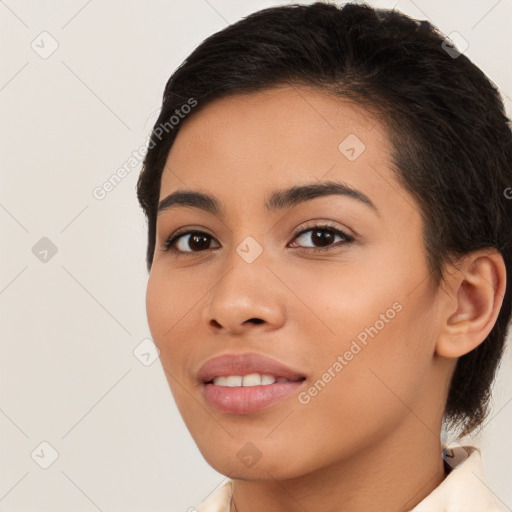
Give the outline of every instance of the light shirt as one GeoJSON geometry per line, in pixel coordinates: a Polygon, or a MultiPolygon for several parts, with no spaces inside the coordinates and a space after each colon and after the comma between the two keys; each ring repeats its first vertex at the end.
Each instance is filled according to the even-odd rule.
{"type": "MultiPolygon", "coordinates": [[[[485,476],[479,449],[472,446],[461,446],[457,443],[446,447],[443,453],[443,458],[448,463],[444,465],[450,470],[442,483],[409,512],[506,512],[510,510],[492,492],[485,476]]],[[[230,504],[232,493],[232,480],[229,480],[203,503],[197,512],[230,512],[230,504]]]]}

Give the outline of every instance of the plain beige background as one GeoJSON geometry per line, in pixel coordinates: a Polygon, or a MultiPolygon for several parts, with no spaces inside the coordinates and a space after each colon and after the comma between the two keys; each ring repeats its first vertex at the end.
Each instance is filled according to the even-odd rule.
{"type": "MultiPolygon", "coordinates": [[[[276,1],[192,0],[183,1],[88,0],[42,2],[0,1],[1,66],[0,71],[1,166],[0,177],[0,314],[1,326],[0,393],[0,511],[192,511],[225,480],[205,463],[181,421],[150,340],[145,313],[145,222],[136,200],[135,186],[141,162],[141,153],[158,112],[164,85],[172,72],[202,39],[257,9],[285,3],[276,1]],[[125,176],[115,187],[104,186],[114,173],[125,176]]],[[[446,35],[456,31],[469,43],[466,53],[502,89],[510,116],[512,109],[512,68],[509,61],[512,44],[512,0],[447,1],[439,0],[382,0],[371,5],[399,9],[418,19],[431,19],[446,35]]],[[[495,386],[495,409],[478,443],[483,449],[484,463],[493,492],[512,510],[512,489],[510,478],[512,407],[512,354],[508,348],[495,386]]]]}

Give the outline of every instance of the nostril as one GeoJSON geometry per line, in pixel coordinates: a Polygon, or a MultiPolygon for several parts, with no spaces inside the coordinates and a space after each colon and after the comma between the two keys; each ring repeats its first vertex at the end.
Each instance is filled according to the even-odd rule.
{"type": "Polygon", "coordinates": [[[256,324],[260,324],[263,323],[263,320],[258,318],[254,318],[247,320],[256,324]]]}

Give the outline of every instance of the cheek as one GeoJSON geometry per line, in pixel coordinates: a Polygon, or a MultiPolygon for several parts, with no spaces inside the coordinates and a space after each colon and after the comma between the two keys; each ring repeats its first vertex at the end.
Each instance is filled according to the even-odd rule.
{"type": "Polygon", "coordinates": [[[159,349],[162,362],[167,367],[178,355],[176,351],[184,344],[182,343],[173,342],[179,338],[177,334],[183,322],[182,318],[186,315],[186,311],[191,308],[187,306],[188,298],[184,291],[178,282],[169,279],[169,276],[165,276],[155,267],[151,272],[148,281],[146,293],[146,310],[149,328],[154,342],[159,349]],[[173,358],[169,357],[172,352],[173,358]],[[172,286],[168,283],[173,283],[172,286]]]}
{"type": "MultiPolygon", "coordinates": [[[[310,443],[313,435],[319,453],[328,453],[333,450],[351,450],[360,443],[364,444],[386,435],[411,415],[409,407],[417,407],[427,375],[429,357],[421,347],[422,340],[418,335],[418,324],[412,325],[414,318],[409,303],[403,303],[403,308],[381,329],[377,331],[360,329],[347,314],[346,318],[353,331],[366,332],[366,344],[351,336],[340,336],[335,343],[321,344],[322,353],[316,355],[315,369],[310,387],[297,406],[304,428],[294,431],[294,443],[310,443]],[[331,446],[333,437],[339,440],[335,448],[331,446]],[[326,435],[319,436],[319,431],[326,435]]],[[[372,319],[371,326],[376,322],[372,319]]]]}
{"type": "Polygon", "coordinates": [[[186,299],[183,295],[183,291],[175,281],[169,280],[169,276],[163,276],[157,267],[154,267],[150,273],[146,293],[146,308],[148,323],[152,338],[160,353],[160,361],[173,396],[180,412],[183,416],[191,405],[183,395],[183,386],[189,377],[184,373],[184,363],[192,354],[187,338],[183,336],[183,331],[187,318],[186,313],[190,308],[185,306],[186,299]],[[172,288],[168,283],[173,282],[172,288]]]}
{"type": "Polygon", "coordinates": [[[199,331],[201,319],[201,311],[204,306],[205,294],[204,280],[200,282],[198,276],[191,275],[190,269],[183,272],[171,272],[163,265],[156,264],[152,269],[148,281],[146,293],[146,311],[148,323],[152,338],[160,353],[160,359],[172,392],[177,401],[184,392],[182,386],[196,385],[189,373],[190,363],[201,359],[201,345],[197,343],[197,336],[199,331]]]}
{"type": "Polygon", "coordinates": [[[383,330],[400,315],[397,311],[403,298],[403,286],[399,278],[390,272],[384,273],[379,270],[371,262],[353,259],[354,261],[333,264],[310,262],[300,269],[294,268],[280,275],[294,293],[295,297],[290,296],[289,308],[296,314],[297,322],[303,330],[310,333],[303,338],[312,340],[321,339],[322,345],[327,351],[343,349],[344,345],[359,335],[363,338],[369,335],[364,333],[377,323],[378,331],[383,330]],[[381,315],[385,316],[385,324],[381,319],[381,315]]]}
{"type": "Polygon", "coordinates": [[[190,279],[184,280],[182,275],[174,275],[166,271],[163,265],[154,265],[149,276],[146,294],[146,310],[149,326],[155,342],[162,342],[171,340],[174,334],[189,318],[190,314],[197,310],[198,303],[201,298],[201,288],[194,285],[190,279]]]}
{"type": "Polygon", "coordinates": [[[429,297],[424,282],[418,287],[418,276],[423,275],[423,267],[411,262],[399,261],[400,255],[395,255],[387,261],[378,266],[366,262],[350,266],[350,272],[340,267],[338,272],[326,267],[324,273],[317,271],[314,276],[305,270],[301,288],[308,291],[307,300],[312,306],[310,312],[300,320],[303,331],[302,338],[313,343],[314,351],[307,349],[314,364],[314,382],[319,379],[318,391],[313,400],[320,409],[324,406],[337,416],[348,410],[376,417],[401,405],[394,392],[408,403],[419,390],[431,360],[432,334],[428,307],[429,297]]]}
{"type": "Polygon", "coordinates": [[[156,274],[153,267],[149,277],[146,293],[146,311],[149,327],[154,341],[158,346],[161,341],[163,330],[163,325],[166,320],[165,311],[169,311],[169,295],[165,291],[165,287],[160,279],[156,274]]]}

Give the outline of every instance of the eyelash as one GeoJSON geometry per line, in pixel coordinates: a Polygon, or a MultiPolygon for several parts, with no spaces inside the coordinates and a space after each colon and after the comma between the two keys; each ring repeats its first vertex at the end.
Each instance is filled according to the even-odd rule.
{"type": "MultiPolygon", "coordinates": [[[[186,235],[191,235],[195,234],[204,235],[213,239],[213,237],[207,233],[197,230],[190,230],[176,233],[167,239],[163,246],[162,251],[166,253],[171,253],[177,257],[198,254],[206,251],[178,251],[172,248],[178,240],[180,238],[186,235]]],[[[355,240],[352,236],[347,234],[334,226],[334,225],[328,223],[319,225],[318,224],[308,225],[307,224],[303,227],[293,236],[293,240],[310,231],[327,231],[331,232],[335,235],[338,235],[344,239],[343,245],[347,247],[355,240]]],[[[299,247],[298,250],[303,251],[324,252],[332,250],[339,247],[339,245],[333,244],[326,247],[299,247]]]]}

